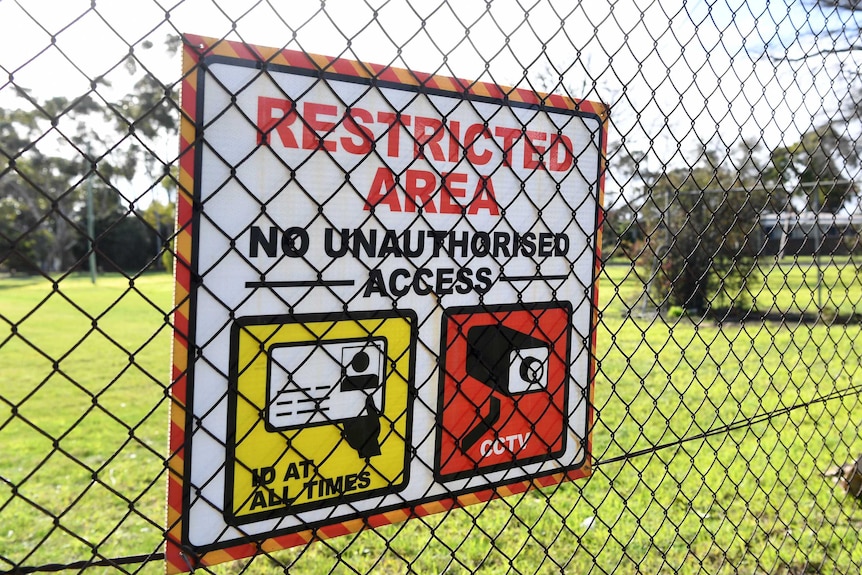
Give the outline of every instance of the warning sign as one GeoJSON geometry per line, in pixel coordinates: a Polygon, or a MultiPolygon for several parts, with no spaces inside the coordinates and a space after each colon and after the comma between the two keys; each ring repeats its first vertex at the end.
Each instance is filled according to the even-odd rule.
{"type": "Polygon", "coordinates": [[[185,36],[178,211],[167,562],[172,573],[420,516],[589,474],[597,291],[607,112],[600,104],[478,82],[196,36],[185,36]]]}
{"type": "Polygon", "coordinates": [[[484,306],[446,310],[443,322],[441,348],[444,352],[440,370],[440,389],[437,413],[437,452],[435,474],[440,481],[458,479],[556,457],[564,453],[568,420],[566,393],[569,376],[570,325],[571,307],[563,302],[545,304],[484,306]]]}
{"type": "Polygon", "coordinates": [[[416,337],[416,319],[414,313],[389,311],[348,313],[336,320],[331,314],[242,318],[233,324],[231,338],[231,379],[229,413],[227,495],[226,508],[229,518],[238,523],[276,516],[367,497],[375,493],[400,491],[408,481],[413,362],[416,337]]]}

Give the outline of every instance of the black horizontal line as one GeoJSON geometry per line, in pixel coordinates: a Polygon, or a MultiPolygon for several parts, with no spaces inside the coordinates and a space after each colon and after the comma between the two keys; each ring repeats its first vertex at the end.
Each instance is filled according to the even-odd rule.
{"type": "Polygon", "coordinates": [[[501,275],[499,279],[507,282],[520,281],[565,280],[570,276],[566,274],[561,274],[559,275],[533,275],[509,276],[501,275]]]}
{"type": "Polygon", "coordinates": [[[297,281],[271,281],[249,282],[244,283],[246,288],[274,288],[297,287],[327,287],[350,286],[355,285],[355,280],[299,280],[297,281]]]}

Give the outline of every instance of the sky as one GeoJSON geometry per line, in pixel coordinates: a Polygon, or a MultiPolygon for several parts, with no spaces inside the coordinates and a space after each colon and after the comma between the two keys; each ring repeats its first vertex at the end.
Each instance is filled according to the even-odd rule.
{"type": "MultiPolygon", "coordinates": [[[[133,83],[123,63],[130,53],[166,84],[176,83],[180,76],[179,56],[167,56],[162,46],[165,37],[183,32],[342,57],[511,86],[532,87],[603,101],[612,105],[611,139],[632,152],[643,153],[650,170],[681,162],[705,141],[728,147],[742,138],[762,140],[768,147],[792,143],[811,126],[811,117],[832,106],[828,66],[812,69],[809,63],[770,60],[764,52],[797,54],[796,29],[804,28],[807,15],[803,4],[790,0],[695,0],[688,2],[665,0],[626,0],[576,3],[569,0],[459,0],[455,2],[392,0],[298,2],[205,0],[1,0],[0,11],[0,105],[14,106],[13,86],[28,88],[38,97],[86,94],[93,78],[102,77],[112,82],[112,89],[99,88],[107,95],[127,93],[133,83]]],[[[816,11],[807,20],[812,32],[822,29],[824,18],[816,11]]]]}

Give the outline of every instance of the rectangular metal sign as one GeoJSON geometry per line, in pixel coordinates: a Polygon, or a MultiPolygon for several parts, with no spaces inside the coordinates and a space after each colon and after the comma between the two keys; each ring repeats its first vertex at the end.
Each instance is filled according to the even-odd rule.
{"type": "Polygon", "coordinates": [[[169,495],[168,571],[175,572],[403,520],[589,475],[598,263],[607,112],[601,105],[492,85],[193,36],[185,36],[181,172],[178,205],[177,274],[169,495]]]}

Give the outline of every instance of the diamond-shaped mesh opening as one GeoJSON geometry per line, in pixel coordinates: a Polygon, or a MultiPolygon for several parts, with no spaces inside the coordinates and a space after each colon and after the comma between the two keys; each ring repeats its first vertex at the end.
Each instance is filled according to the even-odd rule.
{"type": "Polygon", "coordinates": [[[238,3],[184,0],[177,3],[0,3],[0,467],[0,571],[18,573],[95,569],[143,572],[194,568],[213,572],[858,573],[862,445],[859,396],[860,312],[860,4],[854,0],[689,3],[413,2],[238,3]]]}

